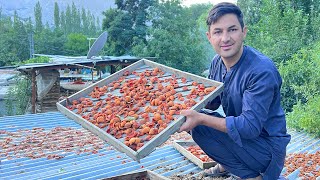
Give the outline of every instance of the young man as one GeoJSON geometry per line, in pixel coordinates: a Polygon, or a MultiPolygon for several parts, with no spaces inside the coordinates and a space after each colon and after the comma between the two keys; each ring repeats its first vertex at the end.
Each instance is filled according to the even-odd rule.
{"type": "Polygon", "coordinates": [[[231,3],[219,3],[212,8],[207,19],[208,30],[207,35],[209,41],[218,55],[213,58],[209,72],[209,78],[224,83],[224,90],[218,97],[206,106],[207,109],[216,110],[221,104],[227,117],[216,116],[209,113],[200,113],[193,110],[182,111],[181,114],[186,117],[186,122],[181,126],[180,131],[190,131],[195,142],[213,159],[220,164],[204,172],[209,176],[219,176],[224,175],[229,172],[233,174],[230,178],[253,179],[266,179],[274,180],[278,179],[283,168],[286,152],[286,147],[292,137],[287,134],[285,116],[280,104],[280,91],[282,80],[279,73],[272,60],[253,48],[243,44],[247,33],[247,28],[244,24],[243,19],[243,15],[239,7],[231,3]]]}

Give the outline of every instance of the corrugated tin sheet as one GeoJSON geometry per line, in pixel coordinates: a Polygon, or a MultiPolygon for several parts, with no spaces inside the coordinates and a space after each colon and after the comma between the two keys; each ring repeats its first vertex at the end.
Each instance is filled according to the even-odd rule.
{"type": "MultiPolygon", "coordinates": [[[[78,155],[74,153],[66,153],[64,158],[57,160],[50,160],[46,158],[33,159],[23,158],[9,160],[4,157],[0,157],[0,179],[95,179],[114,176],[133,171],[140,170],[144,168],[153,170],[166,176],[169,176],[175,173],[177,174],[190,173],[190,172],[197,173],[202,170],[189,161],[171,146],[162,147],[156,150],[147,157],[142,159],[140,163],[134,161],[123,153],[114,150],[106,143],[105,147],[96,154],[82,154],[78,155]]],[[[69,127],[86,131],[79,125],[58,112],[53,113],[33,114],[18,116],[4,117],[0,118],[0,130],[5,130],[11,132],[15,132],[21,129],[31,129],[35,127],[41,127],[47,130],[57,127],[69,127]]]]}
{"type": "Polygon", "coordinates": [[[50,63],[32,63],[24,65],[19,66],[16,70],[25,70],[33,68],[39,68],[48,67],[59,66],[77,64],[85,65],[86,64],[94,64],[98,63],[115,62],[134,62],[139,60],[142,58],[126,55],[128,56],[102,56],[96,57],[89,59],[88,60],[86,56],[71,56],[51,55],[40,54],[36,54],[34,55],[48,57],[50,58],[52,62],[50,63]]]}
{"type": "MultiPolygon", "coordinates": [[[[68,152],[64,154],[64,158],[57,160],[50,160],[46,158],[33,159],[27,158],[21,158],[8,160],[4,157],[0,157],[0,179],[96,179],[118,175],[129,172],[145,169],[152,170],[164,176],[191,174],[196,177],[201,173],[201,169],[186,159],[176,150],[171,146],[162,147],[157,149],[139,163],[134,161],[123,153],[114,150],[109,145],[105,143],[104,148],[100,150],[97,154],[82,154],[78,155],[72,152],[68,152]]],[[[19,116],[4,117],[0,118],[0,130],[15,132],[21,129],[31,129],[35,127],[41,127],[48,131],[56,127],[69,127],[83,131],[86,131],[79,125],[58,112],[51,112],[53,113],[31,114],[19,116]]],[[[320,150],[320,140],[311,137],[304,133],[293,131],[289,131],[292,136],[292,140],[288,146],[287,153],[302,152],[314,153],[320,150]]],[[[299,168],[286,177],[291,180],[298,179],[299,168]]],[[[5,138],[1,134],[0,138],[5,138]]],[[[285,173],[286,169],[282,171],[285,173]]]]}

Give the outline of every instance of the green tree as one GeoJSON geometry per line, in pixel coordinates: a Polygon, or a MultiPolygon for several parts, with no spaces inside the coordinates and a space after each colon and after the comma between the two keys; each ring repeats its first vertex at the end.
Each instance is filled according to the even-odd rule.
{"type": "Polygon", "coordinates": [[[66,21],[65,26],[65,30],[67,35],[68,34],[74,31],[71,30],[73,30],[72,25],[73,25],[72,18],[71,9],[69,5],[68,5],[66,10],[65,17],[65,23],[66,21]]]}
{"type": "Polygon", "coordinates": [[[72,28],[71,32],[73,32],[74,34],[74,32],[78,33],[80,32],[81,24],[80,13],[78,13],[78,10],[75,4],[74,3],[73,1],[71,8],[71,28],[72,26],[71,30],[72,28]]]}
{"type": "MultiPolygon", "coordinates": [[[[259,22],[261,17],[261,13],[260,11],[262,7],[262,0],[238,0],[237,3],[241,9],[243,13],[244,17],[245,24],[249,26],[250,26],[254,25],[259,22]]],[[[250,30],[251,32],[251,29],[250,30]]]]}
{"type": "Polygon", "coordinates": [[[87,34],[88,36],[89,32],[89,24],[86,12],[84,8],[82,8],[81,16],[82,26],[82,32],[83,34],[87,34]]]}
{"type": "Polygon", "coordinates": [[[118,55],[128,54],[130,53],[130,49],[133,41],[133,37],[134,31],[131,27],[132,22],[130,19],[128,14],[124,12],[120,11],[116,11],[117,13],[114,20],[110,23],[110,28],[108,28],[108,39],[107,44],[108,48],[107,53],[113,55],[120,56],[118,55]]]}
{"type": "Polygon", "coordinates": [[[14,49],[13,46],[14,45],[11,38],[12,37],[14,36],[13,23],[9,17],[2,17],[1,15],[0,22],[0,66],[12,65],[15,61],[19,61],[19,59],[17,55],[14,51],[11,51],[14,49]]]}
{"type": "Polygon", "coordinates": [[[79,56],[79,55],[83,56],[86,55],[88,48],[87,38],[85,35],[78,33],[72,33],[68,35],[68,37],[67,41],[64,46],[65,49],[67,54],[72,55],[79,56]]]}
{"type": "Polygon", "coordinates": [[[307,27],[308,19],[306,15],[304,15],[302,11],[295,11],[292,7],[288,6],[284,6],[284,10],[281,9],[282,7],[280,2],[276,1],[266,0],[262,0],[262,6],[260,10],[260,18],[259,22],[254,25],[250,25],[248,34],[246,40],[246,44],[253,46],[267,55],[272,58],[275,62],[279,63],[287,60],[296,52],[301,48],[306,46],[308,40],[307,27]]]}
{"type": "Polygon", "coordinates": [[[130,54],[132,47],[136,41],[140,42],[141,41],[146,42],[147,25],[146,25],[148,13],[149,8],[152,7],[155,2],[154,0],[116,0],[115,3],[117,5],[117,9],[110,9],[104,12],[105,18],[103,21],[102,29],[109,31],[109,36],[107,44],[108,48],[109,54],[116,55],[130,54]]]}
{"type": "Polygon", "coordinates": [[[6,111],[7,111],[6,115],[21,115],[26,113],[27,112],[27,108],[30,101],[31,93],[31,80],[29,79],[25,76],[19,76],[14,86],[10,88],[9,89],[6,95],[5,101],[6,105],[6,111]]]}
{"type": "Polygon", "coordinates": [[[61,26],[60,24],[61,29],[65,36],[66,36],[67,32],[66,25],[67,27],[66,22],[66,17],[64,11],[61,11],[60,16],[60,22],[61,26]]]}
{"type": "Polygon", "coordinates": [[[27,31],[26,31],[24,23],[22,22],[18,16],[16,11],[15,10],[14,18],[13,29],[13,33],[11,37],[9,42],[11,45],[11,52],[16,54],[19,60],[20,61],[24,61],[22,60],[28,59],[29,55],[29,43],[27,31]]]}
{"type": "Polygon", "coordinates": [[[42,17],[42,10],[39,0],[36,4],[35,8],[34,8],[35,24],[35,31],[37,32],[41,32],[43,28],[42,17]]]}
{"type": "Polygon", "coordinates": [[[60,28],[60,16],[59,7],[57,2],[55,2],[54,7],[54,22],[55,28],[60,28]]]}
{"type": "Polygon", "coordinates": [[[157,62],[195,74],[201,74],[206,66],[206,54],[199,30],[196,19],[192,21],[192,11],[182,6],[180,0],[173,0],[171,1],[163,1],[158,5],[151,9],[152,25],[148,35],[149,37],[147,44],[142,44],[142,42],[135,46],[134,50],[134,54],[145,56],[153,56],[158,58],[157,62]]]}
{"type": "Polygon", "coordinates": [[[283,102],[282,103],[284,108],[287,112],[291,112],[293,106],[299,102],[303,105],[307,102],[309,98],[315,96],[320,95],[320,49],[320,42],[311,45],[307,48],[304,48],[299,51],[290,59],[286,62],[280,64],[279,70],[284,80],[283,85],[281,90],[281,94],[283,98],[283,102]]]}
{"type": "Polygon", "coordinates": [[[39,54],[43,54],[62,55],[67,55],[65,49],[64,50],[64,45],[66,41],[66,39],[63,32],[61,30],[51,31],[50,29],[46,28],[40,33],[35,34],[34,39],[35,53],[39,54]]]}

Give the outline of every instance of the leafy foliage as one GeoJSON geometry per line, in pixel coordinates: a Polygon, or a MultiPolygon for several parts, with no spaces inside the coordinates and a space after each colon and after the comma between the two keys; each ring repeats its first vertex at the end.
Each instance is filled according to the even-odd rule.
{"type": "Polygon", "coordinates": [[[149,30],[147,43],[143,45],[143,42],[138,42],[134,49],[134,53],[141,56],[149,56],[158,57],[157,62],[195,74],[200,74],[205,69],[207,60],[204,44],[202,41],[197,22],[192,16],[192,10],[181,7],[180,1],[163,1],[151,9],[152,14],[150,14],[152,21],[152,26],[149,30]]]}
{"type": "Polygon", "coordinates": [[[67,40],[61,30],[57,29],[54,31],[49,30],[51,29],[44,29],[39,33],[35,34],[34,39],[34,45],[36,53],[41,54],[49,54],[60,55],[60,54],[64,55],[64,54],[68,55],[68,53],[64,48],[64,44],[65,44],[67,40]]]}
{"type": "Polygon", "coordinates": [[[287,62],[280,65],[279,70],[284,80],[282,91],[281,91],[283,99],[285,99],[283,106],[288,113],[287,120],[289,126],[298,129],[302,129],[314,134],[320,137],[320,127],[319,125],[320,121],[319,117],[320,117],[320,69],[320,42],[319,42],[311,46],[313,48],[305,48],[301,50],[289,60],[287,62]]]}
{"type": "Polygon", "coordinates": [[[300,102],[293,107],[293,111],[287,115],[287,118],[288,126],[293,127],[297,129],[304,130],[317,136],[318,137],[320,137],[320,125],[319,127],[320,121],[320,108],[319,104],[320,100],[320,95],[316,95],[318,96],[310,97],[310,98],[306,104],[304,104],[300,102]]]}
{"type": "Polygon", "coordinates": [[[7,113],[6,115],[20,115],[25,114],[31,97],[31,80],[24,76],[20,76],[14,86],[10,87],[5,97],[5,101],[7,113]]]}
{"type": "Polygon", "coordinates": [[[72,33],[80,33],[84,36],[91,36],[95,37],[102,32],[100,32],[100,26],[97,24],[96,19],[89,11],[82,10],[81,14],[79,9],[77,9],[73,2],[72,8],[68,5],[67,12],[59,11],[58,3],[55,3],[54,17],[55,27],[51,28],[48,24],[44,25],[42,21],[42,9],[39,1],[34,8],[34,15],[35,23],[33,24],[30,17],[26,19],[20,18],[16,11],[13,18],[3,16],[0,8],[0,66],[9,66],[28,59],[32,57],[32,53],[39,54],[71,55],[78,54],[84,55],[88,48],[84,50],[83,46],[85,46],[89,43],[87,42],[80,46],[80,50],[75,51],[69,49],[65,50],[64,47],[70,45],[65,45],[69,34],[72,33]],[[73,54],[69,54],[70,51],[73,54]]]}
{"type": "Polygon", "coordinates": [[[88,50],[88,46],[86,36],[82,35],[84,34],[76,33],[72,33],[68,35],[68,39],[65,45],[65,49],[68,53],[68,54],[76,56],[82,55],[86,55],[86,53],[88,50]]]}
{"type": "Polygon", "coordinates": [[[144,42],[146,41],[147,25],[147,17],[149,8],[153,6],[155,0],[116,0],[115,3],[118,8],[116,9],[110,9],[102,13],[106,16],[103,22],[103,29],[108,30],[109,36],[107,43],[107,53],[113,55],[117,56],[127,54],[131,54],[131,50],[134,45],[134,41],[144,42]]]}
{"type": "Polygon", "coordinates": [[[309,36],[307,32],[308,19],[308,15],[304,14],[301,10],[296,10],[288,5],[284,6],[278,1],[262,0],[262,5],[260,9],[260,17],[259,21],[255,24],[248,24],[249,29],[248,36],[246,40],[246,43],[258,49],[278,63],[282,62],[288,59],[302,47],[307,46],[309,36]]]}
{"type": "Polygon", "coordinates": [[[50,62],[50,61],[49,57],[38,57],[30,59],[29,59],[18,64],[16,65],[20,65],[34,63],[46,63],[50,62]]]}
{"type": "Polygon", "coordinates": [[[39,1],[38,1],[34,9],[35,23],[35,31],[37,32],[41,32],[43,28],[42,17],[42,9],[39,1]]]}
{"type": "Polygon", "coordinates": [[[313,48],[305,48],[301,50],[296,54],[291,59],[286,62],[279,65],[279,70],[284,80],[283,85],[281,90],[282,98],[286,100],[282,102],[284,109],[289,113],[292,109],[293,105],[299,101],[303,104],[307,102],[308,98],[316,95],[320,93],[320,52],[320,42],[319,42],[311,46],[313,48]]]}

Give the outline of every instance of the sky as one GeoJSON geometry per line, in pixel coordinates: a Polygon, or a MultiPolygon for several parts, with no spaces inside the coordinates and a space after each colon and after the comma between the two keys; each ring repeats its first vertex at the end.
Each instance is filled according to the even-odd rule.
{"type": "Polygon", "coordinates": [[[192,4],[201,3],[208,3],[208,2],[212,4],[216,4],[222,2],[227,2],[236,3],[237,0],[184,0],[182,1],[184,5],[189,6],[192,4]]]}

